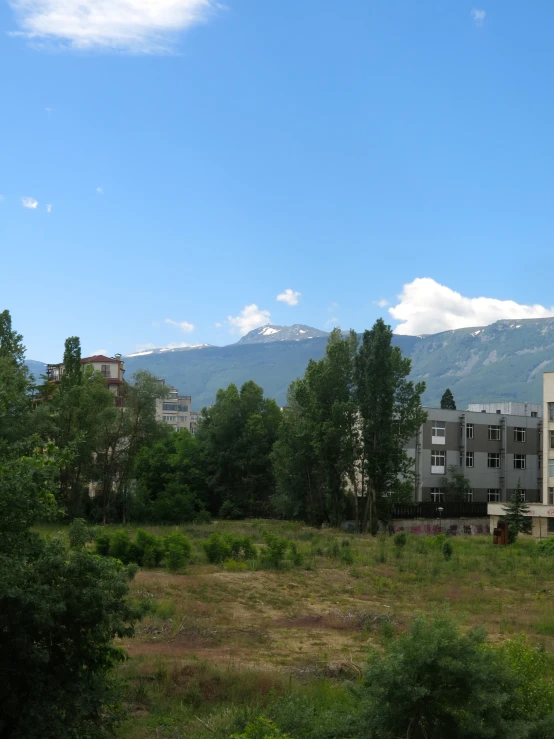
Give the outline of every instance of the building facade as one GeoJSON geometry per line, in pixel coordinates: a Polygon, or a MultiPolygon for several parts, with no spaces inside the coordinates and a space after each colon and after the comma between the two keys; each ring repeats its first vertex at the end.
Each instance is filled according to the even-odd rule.
{"type": "MultiPolygon", "coordinates": [[[[123,401],[122,394],[122,388],[125,382],[124,378],[125,368],[120,354],[113,357],[108,357],[104,355],[96,355],[81,359],[82,366],[92,366],[94,370],[101,373],[104,378],[105,384],[108,390],[116,395],[116,404],[121,405],[123,401]]],[[[63,363],[47,365],[46,373],[49,382],[60,383],[64,369],[63,363]]]]}
{"type": "MultiPolygon", "coordinates": [[[[467,501],[496,503],[508,501],[520,482],[527,502],[540,502],[543,485],[541,463],[543,452],[541,445],[542,422],[535,407],[525,415],[513,415],[496,408],[494,413],[483,410],[461,411],[425,408],[428,418],[418,433],[407,446],[407,452],[415,461],[414,501],[444,501],[444,489],[442,482],[450,466],[455,466],[470,480],[472,491],[467,501]]],[[[554,493],[554,450],[553,446],[552,487],[554,493]]],[[[554,372],[552,376],[553,414],[554,418],[554,372]]],[[[552,426],[554,443],[554,420],[552,426]]]]}
{"type": "Polygon", "coordinates": [[[543,375],[543,405],[544,431],[542,439],[542,451],[544,463],[544,469],[542,493],[542,504],[548,506],[554,506],[554,372],[545,372],[543,375]]]}
{"type": "MultiPolygon", "coordinates": [[[[191,432],[191,396],[181,396],[176,388],[170,386],[168,398],[156,400],[156,419],[170,426],[177,431],[185,429],[191,432]]],[[[165,380],[160,380],[161,384],[165,384],[165,380]]]]}

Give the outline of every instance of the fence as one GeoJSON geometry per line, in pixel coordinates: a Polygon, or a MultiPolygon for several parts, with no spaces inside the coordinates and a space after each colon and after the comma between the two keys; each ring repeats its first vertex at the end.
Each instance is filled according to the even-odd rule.
{"type": "Polygon", "coordinates": [[[410,519],[441,518],[445,519],[460,518],[478,518],[487,516],[487,503],[452,502],[438,503],[427,501],[421,503],[397,505],[394,510],[392,519],[410,519]],[[442,511],[437,510],[442,507],[442,511]]]}

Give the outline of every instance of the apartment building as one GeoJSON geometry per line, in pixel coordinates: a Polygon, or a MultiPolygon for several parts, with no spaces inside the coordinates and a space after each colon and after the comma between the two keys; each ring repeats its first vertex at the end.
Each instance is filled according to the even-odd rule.
{"type": "MultiPolygon", "coordinates": [[[[171,386],[169,389],[169,397],[156,400],[156,419],[169,425],[175,430],[179,431],[185,429],[192,432],[191,423],[191,396],[183,396],[179,395],[178,390],[171,386]]],[[[160,380],[161,384],[165,384],[165,380],[160,380]]]]}
{"type": "MultiPolygon", "coordinates": [[[[116,404],[121,405],[123,401],[122,394],[122,387],[125,381],[124,376],[125,371],[123,362],[119,354],[114,357],[108,357],[104,355],[95,355],[90,357],[82,358],[80,363],[84,366],[92,366],[94,370],[100,372],[104,378],[106,388],[116,395],[116,404]]],[[[63,362],[56,364],[48,364],[46,372],[49,382],[59,383],[63,374],[64,368],[63,362]]]]}
{"type": "MultiPolygon", "coordinates": [[[[542,421],[539,415],[540,407],[534,406],[524,415],[507,413],[510,404],[485,404],[477,410],[459,411],[433,408],[425,408],[428,418],[407,447],[407,453],[415,459],[415,480],[414,497],[416,501],[444,502],[444,491],[441,482],[449,467],[454,464],[470,480],[472,491],[468,500],[474,502],[500,503],[509,500],[520,481],[526,501],[539,503],[543,486],[541,464],[544,452],[541,448],[541,435],[542,421]]],[[[554,373],[552,373],[552,440],[554,444],[554,373]]],[[[554,446],[552,450],[552,491],[554,494],[554,446]]]]}

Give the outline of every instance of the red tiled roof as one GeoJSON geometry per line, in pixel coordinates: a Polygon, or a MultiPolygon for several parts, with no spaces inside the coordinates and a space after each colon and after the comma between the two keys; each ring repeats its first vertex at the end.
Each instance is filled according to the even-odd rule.
{"type": "Polygon", "coordinates": [[[118,363],[119,360],[102,355],[97,355],[81,359],[81,363],[94,363],[92,362],[99,363],[118,363]]]}

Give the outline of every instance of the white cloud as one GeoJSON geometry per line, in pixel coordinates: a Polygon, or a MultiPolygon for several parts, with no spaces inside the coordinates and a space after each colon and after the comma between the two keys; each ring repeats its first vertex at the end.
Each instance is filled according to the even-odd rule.
{"type": "Polygon", "coordinates": [[[108,351],[107,349],[103,348],[102,349],[98,349],[92,352],[93,353],[89,356],[106,355],[107,355],[108,351]]]}
{"type": "Polygon", "coordinates": [[[284,302],[290,306],[294,306],[298,304],[301,293],[293,291],[291,288],[287,288],[281,293],[277,295],[276,300],[280,302],[284,302]]]}
{"type": "Polygon", "coordinates": [[[135,347],[135,351],[138,352],[142,352],[156,349],[159,347],[155,344],[151,343],[144,343],[140,344],[136,344],[135,347]]]}
{"type": "Polygon", "coordinates": [[[335,325],[339,323],[339,319],[336,317],[332,317],[327,321],[326,321],[325,325],[329,327],[335,325]]]}
{"type": "Polygon", "coordinates": [[[476,27],[481,28],[483,27],[486,16],[486,11],[482,9],[477,9],[473,8],[470,12],[472,18],[476,27]]]}
{"type": "Polygon", "coordinates": [[[97,186],[96,191],[98,194],[103,195],[104,193],[104,192],[102,187],[98,187],[97,186]]]}
{"type": "Polygon", "coordinates": [[[192,323],[185,321],[177,321],[167,318],[166,318],[164,323],[178,327],[182,332],[187,333],[194,331],[195,327],[192,323]]]}
{"type": "Polygon", "coordinates": [[[271,316],[269,311],[261,309],[255,304],[247,305],[236,317],[228,316],[226,321],[230,326],[230,333],[237,333],[243,335],[256,328],[270,323],[271,316]]]}
{"type": "Polygon", "coordinates": [[[46,207],[47,213],[51,213],[52,211],[52,204],[47,204],[46,207]]]}
{"type": "Polygon", "coordinates": [[[376,300],[376,305],[383,308],[389,305],[389,301],[385,299],[381,299],[377,301],[376,300]]]}
{"type": "Polygon", "coordinates": [[[15,33],[36,41],[51,41],[69,49],[90,50],[118,50],[138,53],[153,53],[168,52],[176,34],[205,19],[209,11],[218,6],[213,0],[8,0],[14,11],[21,30],[15,33]]]}
{"type": "Polygon", "coordinates": [[[500,300],[486,297],[468,298],[430,278],[417,278],[404,286],[397,305],[389,308],[390,315],[399,322],[394,333],[412,335],[435,333],[457,328],[486,326],[503,319],[524,319],[548,317],[554,316],[554,306],[549,308],[539,305],[523,305],[510,300],[500,300]]]}
{"type": "Polygon", "coordinates": [[[38,206],[38,202],[36,199],[29,197],[22,197],[21,200],[23,207],[30,209],[36,209],[38,206]]]}

